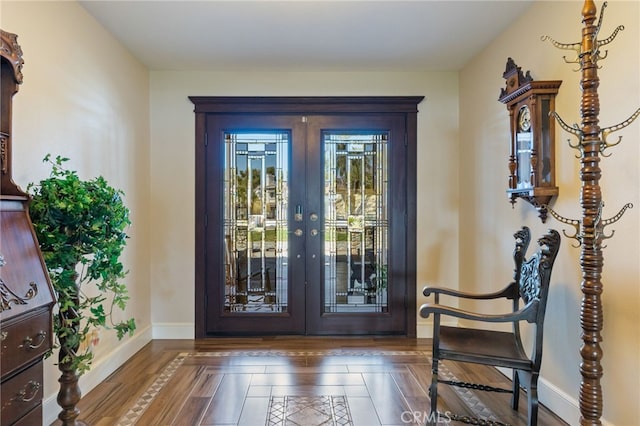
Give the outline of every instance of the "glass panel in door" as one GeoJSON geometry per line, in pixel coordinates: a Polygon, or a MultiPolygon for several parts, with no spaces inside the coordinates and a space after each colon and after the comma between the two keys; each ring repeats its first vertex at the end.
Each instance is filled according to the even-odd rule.
{"type": "Polygon", "coordinates": [[[324,201],[325,268],[323,313],[369,312],[387,312],[388,215],[387,184],[388,180],[387,147],[388,136],[386,132],[348,133],[325,132],[323,138],[325,188],[324,201]]]}
{"type": "Polygon", "coordinates": [[[288,164],[290,141],[288,132],[268,132],[228,132],[224,134],[225,167],[224,192],[224,257],[225,271],[224,312],[244,313],[249,314],[259,312],[288,312],[288,227],[287,222],[289,169],[288,164]]]}

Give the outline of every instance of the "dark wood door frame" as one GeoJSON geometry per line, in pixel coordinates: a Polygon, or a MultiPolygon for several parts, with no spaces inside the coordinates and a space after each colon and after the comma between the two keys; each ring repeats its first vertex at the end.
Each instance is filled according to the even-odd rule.
{"type": "Polygon", "coordinates": [[[417,105],[424,98],[420,96],[348,97],[208,97],[194,96],[189,98],[195,106],[195,205],[195,338],[209,337],[206,326],[206,278],[206,237],[203,231],[206,226],[206,200],[200,196],[206,189],[206,123],[208,114],[242,115],[247,114],[298,114],[302,115],[321,114],[370,114],[399,113],[406,115],[406,156],[405,160],[406,174],[406,230],[408,237],[405,249],[404,275],[407,285],[405,297],[406,321],[406,336],[416,337],[416,246],[415,241],[417,216],[416,203],[417,185],[416,181],[417,161],[417,105]]]}

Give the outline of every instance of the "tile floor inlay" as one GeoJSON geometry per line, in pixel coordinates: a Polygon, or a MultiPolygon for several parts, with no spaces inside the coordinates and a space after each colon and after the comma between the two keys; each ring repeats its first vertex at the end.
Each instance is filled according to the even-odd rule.
{"type": "MultiPolygon", "coordinates": [[[[275,350],[255,351],[182,352],[164,368],[160,375],[138,399],[132,407],[119,420],[116,426],[131,426],[136,424],[139,419],[154,399],[184,362],[188,358],[227,357],[269,357],[354,356],[372,357],[379,356],[424,356],[431,363],[430,351],[379,351],[348,349],[337,350],[283,351],[275,350]]],[[[324,396],[272,396],[270,400],[266,426],[306,426],[353,425],[347,398],[343,396],[324,396]]],[[[498,424],[495,414],[469,389],[452,387],[462,400],[478,418],[491,424],[498,424]]],[[[457,381],[456,376],[441,363],[440,370],[442,377],[448,380],[457,381]]]]}
{"type": "Polygon", "coordinates": [[[125,426],[134,425],[139,417],[141,416],[156,396],[169,380],[184,361],[188,354],[184,353],[181,353],[163,369],[160,375],[149,387],[136,402],[120,420],[117,424],[117,426],[125,426]]]}
{"type": "Polygon", "coordinates": [[[279,397],[270,397],[269,415],[266,426],[338,426],[343,425],[347,426],[353,424],[350,414],[346,398],[343,396],[283,396],[279,397]]]}

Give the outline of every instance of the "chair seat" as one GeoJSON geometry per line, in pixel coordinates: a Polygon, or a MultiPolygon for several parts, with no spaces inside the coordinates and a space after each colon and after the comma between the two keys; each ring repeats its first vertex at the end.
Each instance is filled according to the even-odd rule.
{"type": "Polygon", "coordinates": [[[466,362],[471,362],[502,367],[531,371],[533,367],[532,362],[516,343],[514,333],[454,327],[440,326],[440,359],[447,359],[466,362]]]}

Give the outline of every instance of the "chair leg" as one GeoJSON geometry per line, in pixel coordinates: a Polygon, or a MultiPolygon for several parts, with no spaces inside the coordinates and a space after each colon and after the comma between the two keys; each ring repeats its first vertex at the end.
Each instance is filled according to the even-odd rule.
{"type": "Polygon", "coordinates": [[[538,421],[538,397],[537,388],[538,374],[531,374],[530,385],[527,392],[528,400],[528,426],[536,426],[538,421]]]}
{"type": "Polygon", "coordinates": [[[433,358],[432,363],[432,379],[429,391],[430,403],[431,401],[430,413],[427,424],[430,425],[435,425],[437,421],[437,412],[438,376],[438,360],[433,358]]]}
{"type": "Polygon", "coordinates": [[[514,369],[512,373],[512,392],[511,405],[512,409],[517,411],[519,406],[520,379],[518,370],[514,369]]]}

